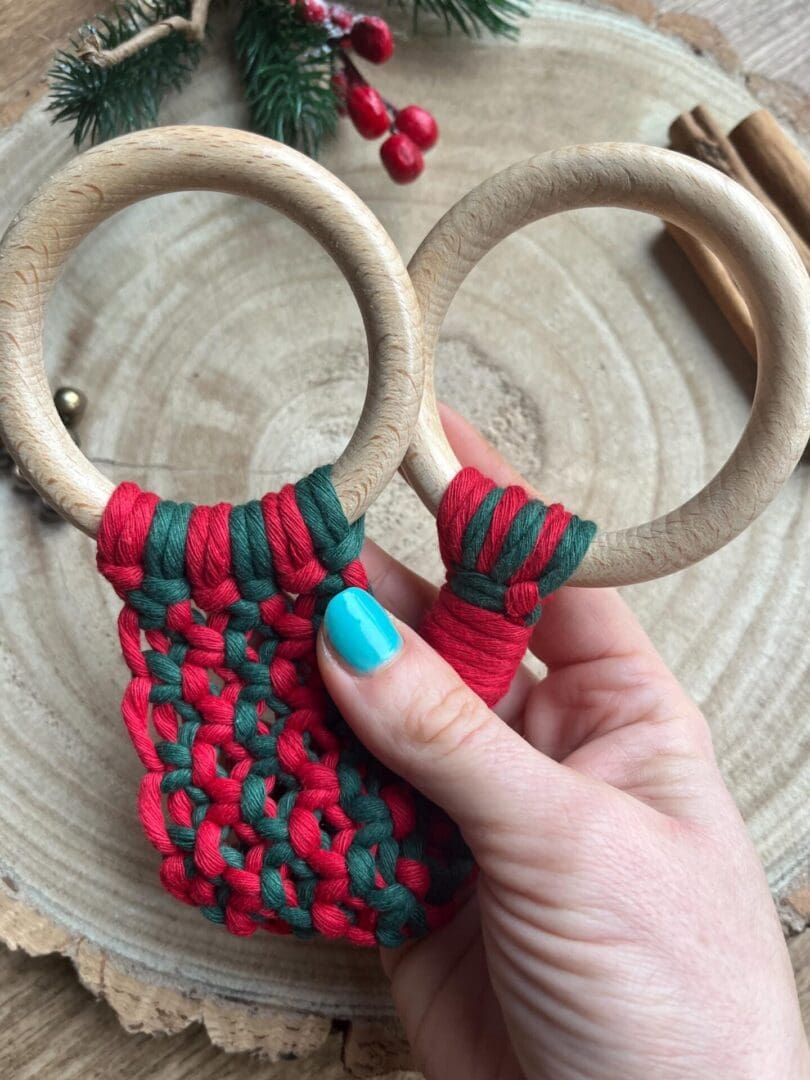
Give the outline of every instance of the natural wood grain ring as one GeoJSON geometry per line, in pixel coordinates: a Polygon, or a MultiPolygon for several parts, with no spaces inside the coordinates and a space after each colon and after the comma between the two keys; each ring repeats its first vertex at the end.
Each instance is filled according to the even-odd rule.
{"type": "Polygon", "coordinates": [[[713,553],[747,527],[775,496],[798,462],[810,435],[810,287],[807,274],[788,238],[765,208],[745,190],[712,168],[670,151],[636,144],[597,144],[563,149],[528,159],[493,176],[466,195],[431,229],[408,267],[422,307],[426,374],[425,393],[415,433],[402,470],[432,512],[460,466],[444,435],[437,411],[433,372],[435,348],[444,317],[459,286],[479,260],[500,241],[527,224],[566,210],[608,206],[639,210],[674,223],[703,240],[723,262],[737,282],[752,314],[758,349],[758,378],[750,418],[736,447],[716,477],[678,509],[639,526],[599,534],[571,583],[583,586],[625,585],[659,577],[683,568],[713,553]]]}
{"type": "Polygon", "coordinates": [[[369,350],[369,379],[363,410],[350,442],[334,467],[332,480],[349,519],[359,517],[396,472],[412,434],[420,402],[423,380],[419,309],[409,277],[391,239],[366,205],[334,176],[300,153],[264,138],[234,129],[186,126],[162,128],[124,136],[77,157],[47,181],[10,225],[0,248],[0,435],[34,488],[70,522],[93,536],[114,486],[75,446],[54,409],[43,362],[43,325],[47,300],[69,255],[98,224],[125,207],[152,196],[188,189],[214,190],[249,197],[279,210],[313,235],[333,259],[351,285],[363,317],[369,350]]]}

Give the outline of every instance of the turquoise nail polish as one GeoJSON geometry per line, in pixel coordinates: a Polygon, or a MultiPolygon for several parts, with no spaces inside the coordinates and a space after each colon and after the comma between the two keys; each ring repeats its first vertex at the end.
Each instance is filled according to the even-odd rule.
{"type": "Polygon", "coordinates": [[[369,674],[394,657],[401,649],[402,639],[385,611],[371,594],[361,589],[352,587],[335,595],[327,606],[324,618],[326,634],[332,647],[346,663],[360,673],[369,674]]]}

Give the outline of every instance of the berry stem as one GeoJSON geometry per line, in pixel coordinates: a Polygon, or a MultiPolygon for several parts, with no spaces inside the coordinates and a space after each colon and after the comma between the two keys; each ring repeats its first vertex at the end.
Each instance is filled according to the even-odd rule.
{"type": "Polygon", "coordinates": [[[344,69],[350,82],[359,85],[369,85],[367,81],[348,55],[345,49],[340,46],[337,47],[340,49],[344,69]]]}
{"type": "MultiPolygon", "coordinates": [[[[344,69],[350,84],[370,86],[366,79],[351,59],[343,48],[339,46],[344,69]]],[[[386,98],[380,95],[381,98],[391,119],[391,130],[393,130],[394,120],[397,110],[395,106],[386,98]]]]}

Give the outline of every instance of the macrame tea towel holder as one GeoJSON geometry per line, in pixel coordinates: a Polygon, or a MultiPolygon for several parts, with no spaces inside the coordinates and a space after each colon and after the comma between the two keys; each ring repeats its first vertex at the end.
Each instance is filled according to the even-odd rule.
{"type": "Polygon", "coordinates": [[[507,688],[547,596],[567,580],[590,585],[637,581],[683,567],[723,545],[763,509],[794,466],[809,433],[807,278],[778,228],[756,202],[709,170],[668,153],[627,146],[580,147],[536,158],[487,181],[453,208],[428,236],[411,264],[416,295],[389,238],[371,213],[336,179],[296,152],[243,132],[184,127],[130,135],[86,153],[49,180],[11,226],[0,255],[0,430],[36,490],[66,518],[98,539],[98,564],[124,601],[118,632],[132,676],[121,711],[146,772],[138,799],[143,828],[162,856],[161,878],[168,891],[238,935],[266,931],[342,938],[359,945],[399,944],[447,921],[472,870],[472,860],[453,823],[368,755],[325,697],[314,658],[315,635],[328,599],[346,585],[368,587],[361,561],[362,513],[394,473],[410,441],[405,472],[437,517],[448,578],[423,632],[486,700],[494,703],[507,688]],[[95,224],[140,198],[184,188],[205,188],[249,195],[280,209],[319,239],[351,283],[363,314],[369,344],[369,389],[358,428],[337,464],[245,506],[198,507],[168,502],[126,483],[114,488],[78,451],[55,418],[41,358],[45,302],[65,259],[95,224]],[[595,538],[593,525],[514,488],[500,489],[473,470],[461,470],[440,430],[432,381],[433,349],[452,294],[483,252],[520,225],[557,211],[588,205],[631,206],[669,218],[709,242],[735,273],[754,313],[762,359],[753,413],[740,444],[718,477],[680,510],[638,529],[595,538]],[[422,352],[420,305],[428,336],[422,352]]]}

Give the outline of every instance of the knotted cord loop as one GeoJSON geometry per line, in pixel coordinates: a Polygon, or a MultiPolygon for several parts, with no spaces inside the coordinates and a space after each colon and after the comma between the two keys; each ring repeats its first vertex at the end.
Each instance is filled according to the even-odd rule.
{"type": "Polygon", "coordinates": [[[474,468],[463,468],[449,484],[439,506],[437,518],[441,553],[448,577],[419,631],[451,663],[463,680],[489,704],[494,704],[505,694],[526,651],[533,628],[548,597],[571,576],[582,559],[596,531],[596,526],[569,513],[559,504],[547,505],[531,497],[519,486],[499,488],[474,468]]]}

